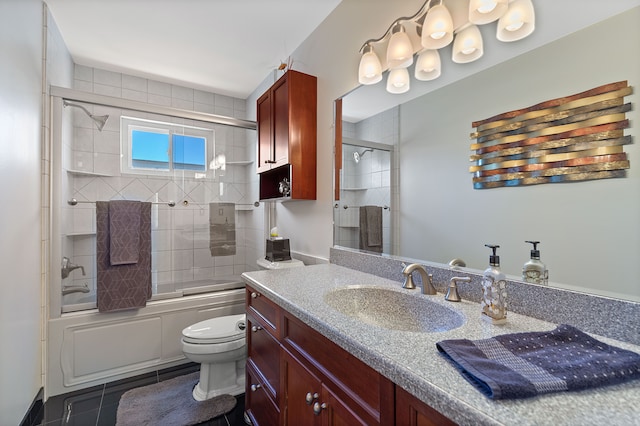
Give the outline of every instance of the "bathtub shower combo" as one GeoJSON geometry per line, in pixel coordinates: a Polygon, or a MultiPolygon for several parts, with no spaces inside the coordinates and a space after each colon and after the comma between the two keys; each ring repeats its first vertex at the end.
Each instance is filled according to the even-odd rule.
{"type": "Polygon", "coordinates": [[[263,233],[263,206],[251,199],[250,183],[254,174],[252,151],[247,148],[256,137],[255,122],[176,109],[60,88],[52,87],[51,166],[51,285],[49,290],[47,392],[50,396],[185,362],[181,330],[200,321],[244,314],[244,286],[239,277],[242,272],[255,269],[256,247],[263,233]],[[96,296],[99,292],[98,262],[103,254],[97,241],[103,226],[96,218],[96,204],[116,200],[139,201],[150,206],[150,297],[143,308],[98,312],[96,296]]]}

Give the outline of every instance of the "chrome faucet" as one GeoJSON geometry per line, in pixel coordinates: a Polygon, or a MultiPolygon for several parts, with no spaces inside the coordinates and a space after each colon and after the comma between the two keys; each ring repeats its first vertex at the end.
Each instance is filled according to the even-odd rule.
{"type": "Polygon", "coordinates": [[[432,282],[432,275],[428,274],[424,266],[416,263],[415,263],[405,266],[402,272],[405,277],[403,288],[410,289],[414,289],[417,287],[413,281],[412,273],[417,270],[421,277],[423,285],[422,292],[423,294],[432,295],[438,294],[432,282]]]}
{"type": "Polygon", "coordinates": [[[461,298],[458,293],[457,288],[457,282],[459,281],[468,282],[472,281],[470,277],[452,277],[450,280],[450,284],[445,296],[445,300],[455,302],[461,301],[461,298]]]}
{"type": "Polygon", "coordinates": [[[62,264],[61,275],[62,279],[64,279],[68,277],[71,271],[75,270],[76,269],[81,269],[83,277],[85,274],[86,276],[85,272],[84,267],[80,265],[76,265],[71,263],[70,259],[67,257],[63,257],[62,260],[62,264]]]}

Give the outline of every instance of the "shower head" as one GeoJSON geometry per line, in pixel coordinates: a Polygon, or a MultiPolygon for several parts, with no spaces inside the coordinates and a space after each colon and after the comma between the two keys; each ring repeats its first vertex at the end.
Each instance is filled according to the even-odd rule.
{"type": "Polygon", "coordinates": [[[363,151],[359,153],[356,151],[353,152],[353,157],[356,164],[359,163],[361,157],[367,152],[373,152],[373,149],[364,149],[363,151]]]}
{"type": "Polygon", "coordinates": [[[65,100],[63,103],[64,106],[70,106],[78,108],[84,111],[94,122],[99,131],[102,131],[110,115],[105,115],[97,116],[99,115],[94,115],[81,105],[69,102],[65,100]]]}

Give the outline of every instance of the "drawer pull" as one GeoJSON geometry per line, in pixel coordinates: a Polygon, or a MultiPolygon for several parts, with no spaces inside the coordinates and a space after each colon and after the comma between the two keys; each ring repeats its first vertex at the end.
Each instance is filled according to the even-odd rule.
{"type": "Polygon", "coordinates": [[[318,399],[319,396],[318,393],[314,393],[308,392],[306,395],[305,400],[306,398],[306,403],[307,405],[311,405],[312,404],[314,400],[318,399]]]}
{"type": "Polygon", "coordinates": [[[252,326],[252,331],[254,332],[256,332],[263,329],[262,328],[261,326],[254,326],[256,325],[252,326]]]}
{"type": "Polygon", "coordinates": [[[250,390],[254,392],[258,389],[262,387],[261,384],[252,384],[250,388],[252,389],[250,390]]]}
{"type": "Polygon", "coordinates": [[[255,292],[252,292],[251,295],[251,297],[255,299],[255,298],[259,297],[259,294],[255,292]]]}
{"type": "Polygon", "coordinates": [[[326,409],[327,408],[327,404],[325,403],[319,404],[321,403],[317,402],[315,404],[314,402],[313,409],[314,413],[316,416],[321,414],[322,410],[326,409]]]}

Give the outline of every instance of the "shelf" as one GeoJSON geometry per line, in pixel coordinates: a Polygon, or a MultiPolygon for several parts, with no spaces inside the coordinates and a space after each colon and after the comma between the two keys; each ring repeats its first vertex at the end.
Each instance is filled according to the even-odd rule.
{"type": "Polygon", "coordinates": [[[88,236],[95,236],[96,234],[95,230],[94,232],[84,232],[70,233],[64,234],[68,237],[88,236]]]}
{"type": "Polygon", "coordinates": [[[247,166],[253,164],[253,161],[247,160],[245,161],[230,161],[226,162],[226,165],[230,165],[247,166]]]}
{"type": "Polygon", "coordinates": [[[102,173],[98,173],[86,171],[74,170],[69,170],[71,169],[67,170],[67,173],[78,176],[84,176],[105,177],[112,177],[113,175],[102,173]]]}

